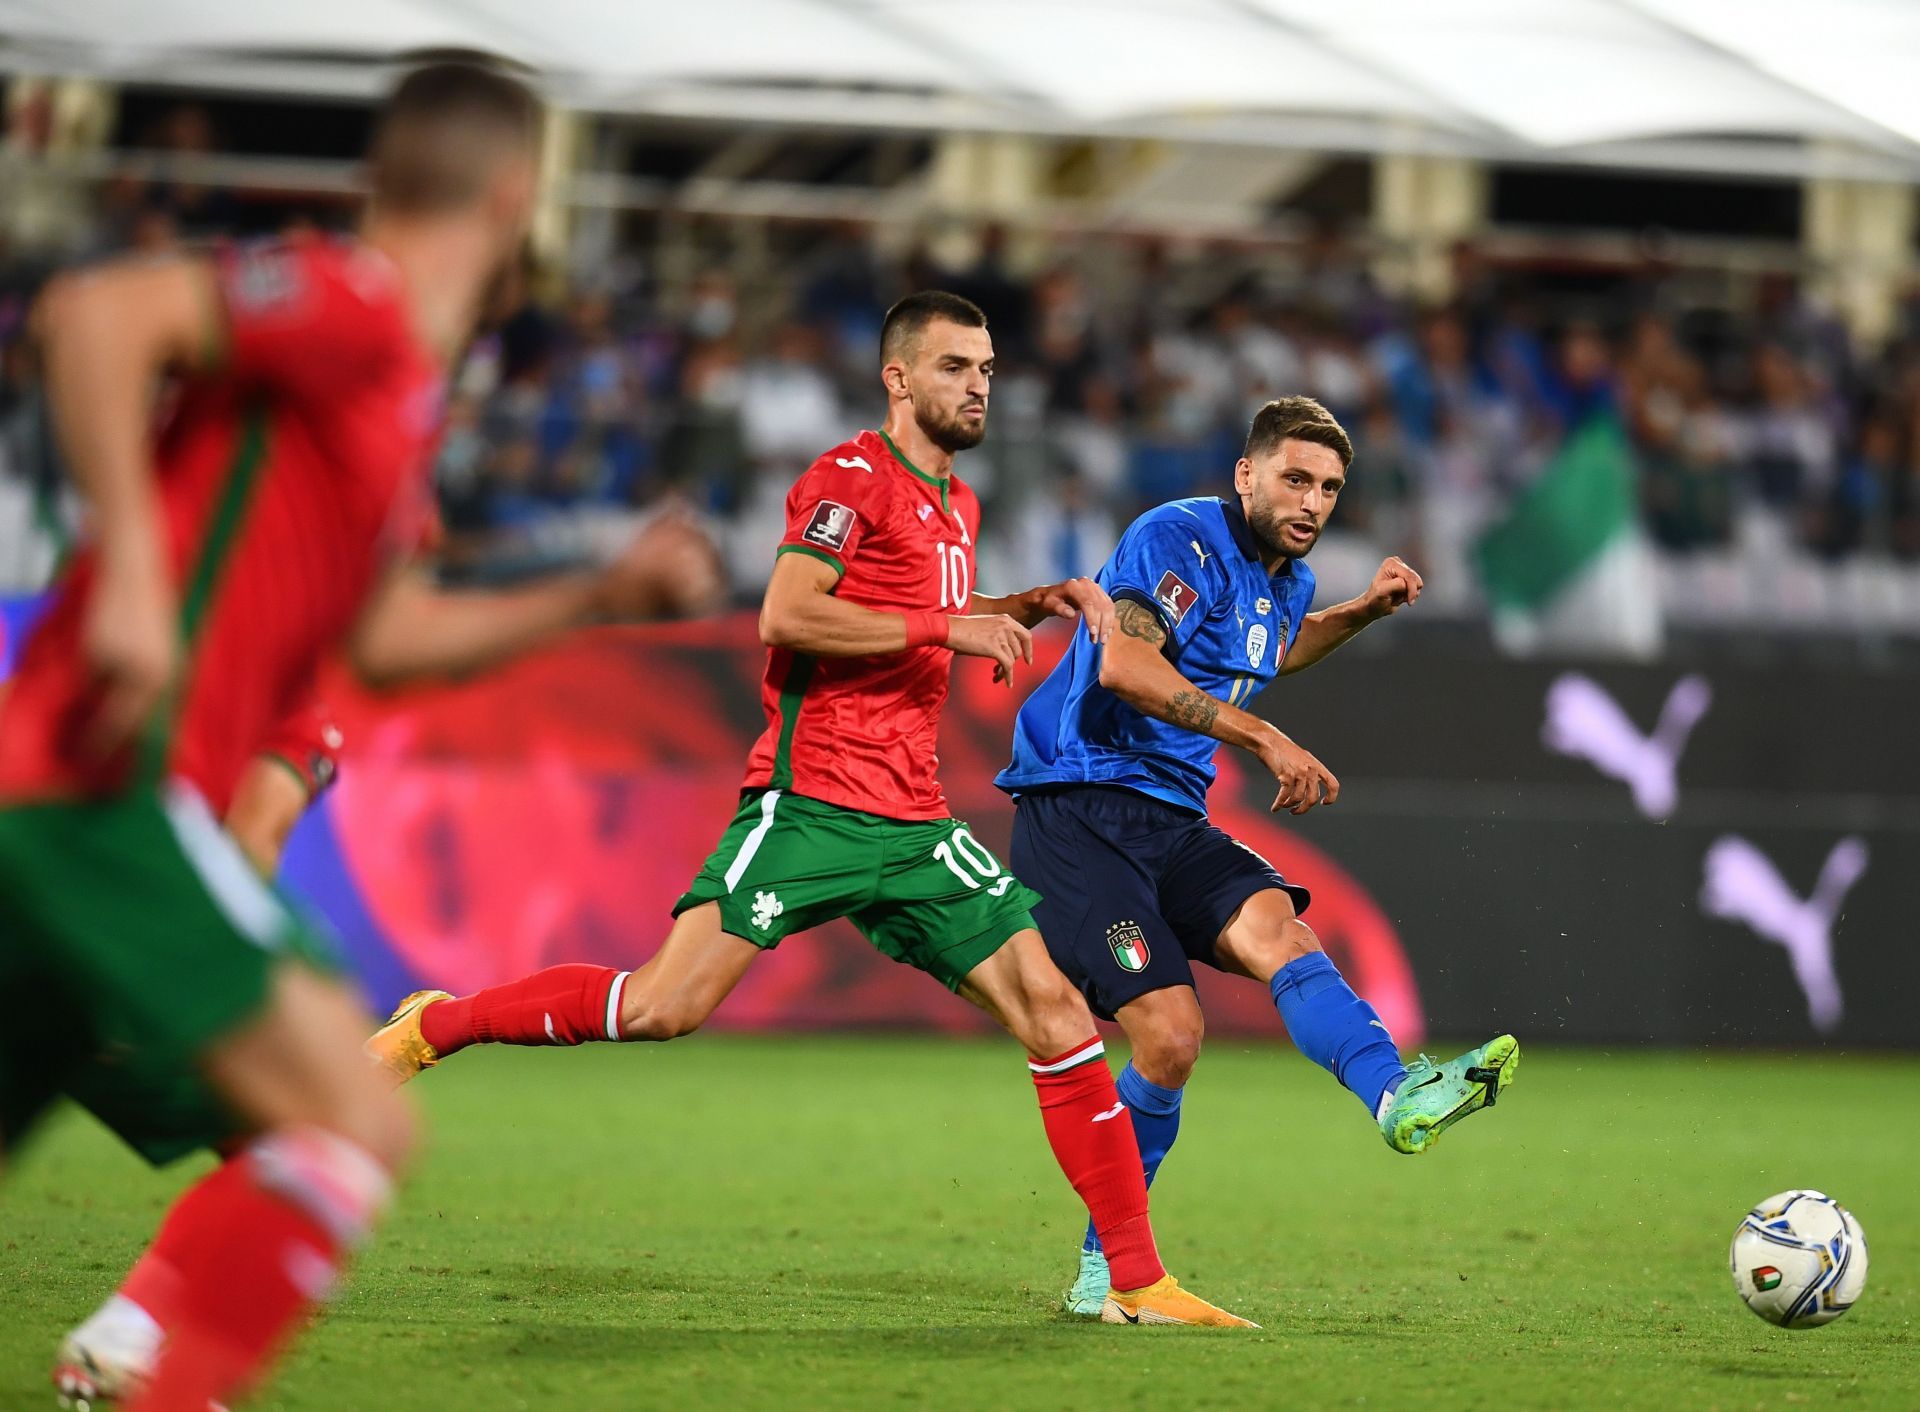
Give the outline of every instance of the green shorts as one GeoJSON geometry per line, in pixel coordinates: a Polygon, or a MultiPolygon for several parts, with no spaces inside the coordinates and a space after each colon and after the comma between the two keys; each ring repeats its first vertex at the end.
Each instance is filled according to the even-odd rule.
{"type": "Polygon", "coordinates": [[[1030,910],[1041,898],[1018,881],[957,819],[916,822],[888,819],[776,790],[749,791],[715,850],[673,910],[675,916],[699,904],[718,902],[724,930],[770,950],[788,935],[846,916],[884,955],[930,974],[951,989],[1017,932],[1034,927],[1030,910]]]}
{"type": "Polygon", "coordinates": [[[0,991],[8,1007],[0,1025],[0,1146],[17,1148],[41,1113],[63,1092],[81,1102],[146,1158],[157,1163],[235,1136],[239,1127],[200,1077],[199,1061],[209,1046],[250,1019],[262,1007],[275,967],[290,959],[331,966],[327,950],[255,873],[195,793],[172,788],[136,790],[110,800],[51,802],[0,808],[0,991]]]}

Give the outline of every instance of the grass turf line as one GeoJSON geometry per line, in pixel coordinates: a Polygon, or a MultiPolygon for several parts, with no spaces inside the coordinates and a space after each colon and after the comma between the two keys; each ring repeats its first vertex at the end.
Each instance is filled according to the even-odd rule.
{"type": "MultiPolygon", "coordinates": [[[[1266,1325],[1260,1333],[1090,1327],[1055,1314],[1082,1229],[1073,1198],[1048,1157],[1025,1069],[1012,1045],[930,1039],[701,1037],[665,1048],[472,1052],[418,1083],[434,1134],[421,1170],[345,1296],[253,1408],[340,1412],[408,1405],[495,1409],[1046,1407],[1163,1403],[1179,1407],[1663,1408],[1920,1408],[1920,1207],[1911,1124],[1897,1118],[1920,1061],[1529,1050],[1510,1098],[1417,1159],[1390,1154],[1354,1099],[1288,1049],[1215,1043],[1189,1091],[1183,1132],[1156,1190],[1155,1218],[1167,1264],[1193,1288],[1266,1325]],[[1747,1205],[1798,1184],[1824,1188],[1852,1206],[1867,1229],[1873,1264],[1863,1303],[1833,1327],[1796,1334],[1770,1329],[1740,1307],[1726,1273],[1725,1246],[1747,1205]]],[[[52,1406],[43,1378],[58,1334],[108,1290],[195,1164],[152,1175],[86,1119],[70,1114],[26,1157],[0,1198],[0,1408],[52,1406]]]]}

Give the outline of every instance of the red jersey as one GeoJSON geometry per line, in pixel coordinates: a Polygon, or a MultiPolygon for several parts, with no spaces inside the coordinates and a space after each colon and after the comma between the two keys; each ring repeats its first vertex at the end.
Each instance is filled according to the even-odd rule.
{"type": "MultiPolygon", "coordinates": [[[[949,688],[952,651],[944,646],[925,646],[879,657],[817,657],[771,649],[761,691],[768,727],[750,755],[745,786],[780,788],[831,804],[895,819],[924,820],[950,816],[937,775],[937,729],[949,688]]],[[[778,553],[808,553],[841,571],[836,596],[878,612],[969,612],[980,514],[978,498],[962,481],[926,476],[899,455],[885,434],[868,431],[822,455],[796,483],[787,497],[787,530],[778,553]]]]}
{"type": "Polygon", "coordinates": [[[329,787],[338,773],[340,754],[344,741],[343,733],[323,703],[315,701],[281,722],[257,753],[283,764],[296,775],[305,789],[310,803],[329,787]]]}
{"type": "MultiPolygon", "coordinates": [[[[387,562],[413,545],[430,513],[429,456],[437,433],[442,387],[440,368],[414,336],[397,271],[381,253],[353,241],[311,238],[228,251],[216,263],[226,328],[224,367],[185,381],[157,436],[153,462],[186,650],[182,675],[144,762],[197,787],[217,815],[223,815],[242,768],[275,726],[302,705],[318,659],[343,638],[387,562]]],[[[94,766],[78,746],[95,701],[79,643],[95,565],[83,552],[63,577],[48,615],[28,642],[0,707],[0,802],[102,793],[124,785],[135,763],[131,758],[94,766]]]]}

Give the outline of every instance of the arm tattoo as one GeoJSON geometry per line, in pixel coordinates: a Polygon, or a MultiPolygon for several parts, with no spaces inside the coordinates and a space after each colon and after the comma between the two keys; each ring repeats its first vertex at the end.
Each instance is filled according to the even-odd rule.
{"type": "Polygon", "coordinates": [[[1116,622],[1121,632],[1128,636],[1151,643],[1157,648],[1163,648],[1167,639],[1167,634],[1158,616],[1151,610],[1131,599],[1122,599],[1116,605],[1116,622]]]}
{"type": "Polygon", "coordinates": [[[1175,693],[1168,702],[1169,722],[1203,734],[1209,734],[1218,716],[1219,703],[1209,696],[1198,691],[1184,689],[1175,693]]]}

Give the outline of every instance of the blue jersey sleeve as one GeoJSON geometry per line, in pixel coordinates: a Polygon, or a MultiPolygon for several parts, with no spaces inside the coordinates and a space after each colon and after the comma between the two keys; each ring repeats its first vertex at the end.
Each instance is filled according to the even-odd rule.
{"type": "Polygon", "coordinates": [[[1186,646],[1222,595],[1231,590],[1216,547],[1210,544],[1201,522],[1183,514],[1177,518],[1155,514],[1137,521],[1127,530],[1113,556],[1108,592],[1115,599],[1130,599],[1155,610],[1176,649],[1186,646]]]}
{"type": "MultiPolygon", "coordinates": [[[[1299,634],[1306,616],[1311,610],[1316,590],[1316,579],[1311,569],[1303,562],[1295,560],[1292,566],[1286,611],[1287,618],[1285,649],[1289,650],[1299,634]]],[[[1283,662],[1286,654],[1284,650],[1279,659],[1283,662]]]]}

